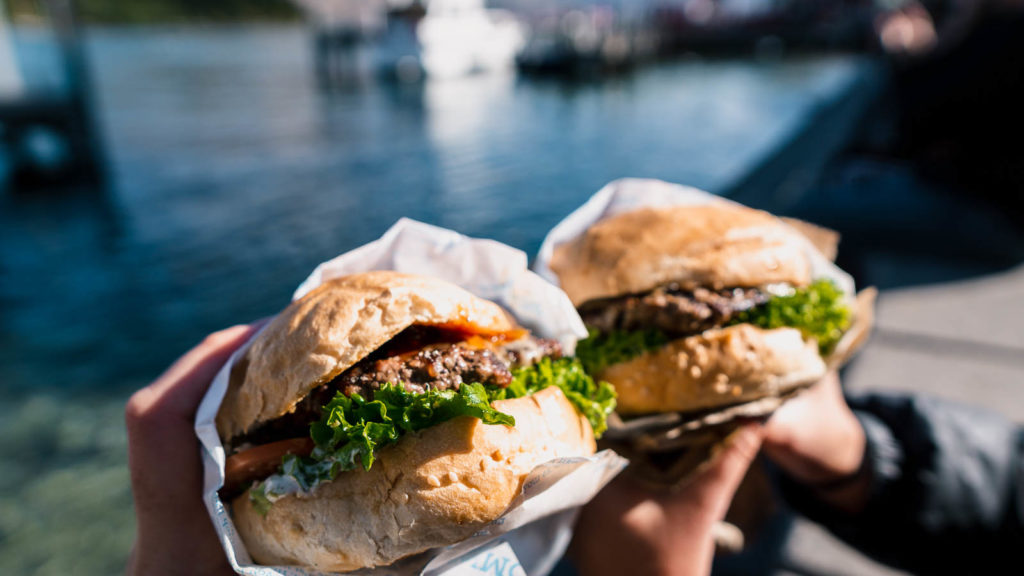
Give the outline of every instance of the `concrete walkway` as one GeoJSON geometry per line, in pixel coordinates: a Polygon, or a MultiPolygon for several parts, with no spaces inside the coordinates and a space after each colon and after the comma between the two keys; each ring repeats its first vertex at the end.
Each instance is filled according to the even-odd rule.
{"type": "Polygon", "coordinates": [[[1024,285],[1024,265],[1003,272],[955,282],[883,291],[878,302],[876,329],[870,341],[846,375],[845,382],[851,391],[883,389],[936,394],[956,401],[980,405],[1001,413],[1019,422],[1024,422],[1024,285]]]}

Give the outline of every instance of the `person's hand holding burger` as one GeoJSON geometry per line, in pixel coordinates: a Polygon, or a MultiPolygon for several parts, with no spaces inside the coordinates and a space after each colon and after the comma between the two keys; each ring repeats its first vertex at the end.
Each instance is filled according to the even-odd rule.
{"type": "MultiPolygon", "coordinates": [[[[590,456],[615,398],[609,386],[594,384],[574,359],[562,357],[559,342],[530,335],[502,307],[434,278],[379,271],[334,278],[290,305],[264,328],[233,366],[215,423],[226,451],[224,485],[218,490],[251,557],[259,564],[307,566],[330,572],[387,565],[403,558],[466,539],[506,511],[537,464],[560,458],[590,456]]],[[[194,426],[197,408],[222,364],[255,333],[252,327],[237,327],[212,336],[130,400],[126,412],[132,482],[138,518],[138,537],[128,568],[128,574],[225,574],[231,571],[203,502],[203,470],[194,426]]]]}
{"type": "Polygon", "coordinates": [[[814,492],[816,498],[848,514],[854,514],[861,510],[868,496],[870,473],[864,465],[866,454],[866,439],[864,429],[844,399],[838,375],[833,371],[819,382],[780,408],[765,425],[763,451],[786,475],[814,492]]]}
{"type": "Polygon", "coordinates": [[[571,557],[581,574],[668,574],[680,576],[710,573],[714,552],[713,536],[716,524],[723,519],[738,486],[760,448],[787,476],[813,490],[817,498],[843,512],[854,515],[862,508],[867,497],[870,478],[862,464],[865,457],[865,432],[844,399],[838,375],[831,371],[824,379],[782,406],[764,426],[749,424],[735,433],[714,462],[679,490],[672,493],[654,490],[638,484],[628,473],[618,477],[584,508],[576,528],[571,557]]]}
{"type": "Polygon", "coordinates": [[[640,483],[630,474],[621,474],[584,507],[577,523],[569,556],[580,575],[609,575],[628,574],[690,576],[710,574],[715,551],[715,530],[725,516],[736,491],[758,452],[762,438],[761,425],[748,424],[737,429],[722,446],[716,458],[675,491],[658,490],[640,483]]]}
{"type": "MultiPolygon", "coordinates": [[[[572,300],[592,335],[579,343],[576,352],[595,379],[611,382],[618,392],[617,416],[607,442],[631,459],[631,467],[586,507],[577,528],[574,559],[583,573],[704,574],[710,572],[716,541],[716,531],[764,438],[767,452],[797,481],[810,483],[813,489],[851,486],[858,478],[864,442],[859,423],[846,406],[836,385],[821,381],[830,370],[842,365],[865,340],[872,321],[873,288],[856,292],[851,278],[833,264],[839,235],[829,230],[722,200],[695,201],[692,191],[676,190],[679,203],[636,204],[641,186],[653,194],[668,191],[663,184],[627,181],[617,185],[624,201],[611,200],[601,216],[580,233],[558,226],[545,242],[551,275],[572,300]],[[781,406],[783,410],[769,432],[747,422],[766,419],[781,406]],[[651,485],[676,489],[649,490],[651,485]]],[[[585,220],[594,216],[594,205],[573,215],[585,220]]],[[[717,542],[728,548],[728,537],[717,542]]]]}
{"type": "Polygon", "coordinates": [[[125,572],[130,576],[157,576],[177,574],[208,575],[233,574],[201,498],[203,472],[198,443],[194,430],[195,415],[202,398],[217,372],[234,350],[241,346],[262,323],[247,326],[237,326],[211,334],[200,344],[178,360],[150,385],[136,392],[126,405],[129,463],[137,523],[137,537],[125,572]]]}

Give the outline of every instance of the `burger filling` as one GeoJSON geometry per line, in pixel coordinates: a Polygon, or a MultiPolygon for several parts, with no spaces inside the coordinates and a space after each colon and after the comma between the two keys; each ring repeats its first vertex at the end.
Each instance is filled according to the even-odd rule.
{"type": "Polygon", "coordinates": [[[625,361],[663,346],[672,340],[695,335],[710,329],[744,323],[749,323],[767,329],[786,327],[798,328],[805,338],[816,341],[823,356],[830,353],[850,324],[851,314],[838,287],[830,280],[818,280],[805,287],[776,284],[759,288],[729,288],[721,290],[698,288],[687,290],[676,284],[665,285],[648,292],[586,302],[580,306],[580,313],[591,332],[590,337],[580,342],[577,349],[577,355],[591,374],[597,374],[606,366],[625,361]]]}
{"type": "Polygon", "coordinates": [[[737,288],[715,291],[703,288],[684,290],[676,284],[670,284],[643,294],[624,296],[585,303],[580,309],[581,317],[588,326],[601,332],[632,331],[651,329],[659,331],[667,336],[678,337],[699,333],[709,329],[727,324],[740,312],[752,309],[770,300],[772,295],[765,290],[757,288],[737,288]]]}
{"type": "Polygon", "coordinates": [[[479,417],[485,424],[514,426],[514,418],[491,407],[492,401],[525,396],[555,384],[588,420],[598,435],[606,428],[605,419],[614,408],[614,393],[607,383],[595,383],[576,359],[564,358],[558,341],[532,337],[521,331],[494,336],[482,336],[438,327],[416,326],[408,328],[381,348],[308,395],[289,413],[231,441],[222,498],[228,499],[248,488],[256,480],[265,479],[250,490],[251,500],[264,512],[273,501],[288,493],[307,492],[340,473],[360,466],[369,470],[379,449],[398,441],[403,434],[426,428],[459,416],[479,417]]]}
{"type": "Polygon", "coordinates": [[[531,365],[542,358],[561,358],[561,347],[557,341],[526,336],[515,341],[492,348],[483,347],[481,343],[471,343],[440,344],[427,347],[414,352],[378,359],[369,358],[361,362],[341,376],[337,387],[348,396],[355,394],[370,395],[385,382],[400,383],[405,390],[419,394],[429,389],[441,390],[456,389],[464,382],[474,382],[502,388],[507,387],[512,381],[512,369],[531,365]]]}

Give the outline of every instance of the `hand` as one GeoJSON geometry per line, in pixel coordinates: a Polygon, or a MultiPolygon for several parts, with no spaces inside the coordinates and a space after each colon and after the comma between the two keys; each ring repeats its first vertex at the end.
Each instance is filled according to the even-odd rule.
{"type": "Polygon", "coordinates": [[[259,325],[233,327],[213,334],[177,361],[153,383],[135,393],[126,405],[129,465],[137,522],[137,538],[127,566],[127,574],[154,576],[177,574],[233,574],[201,497],[203,475],[199,443],[194,432],[194,418],[202,398],[217,372],[233,352],[253,334],[259,325]]]}
{"type": "Polygon", "coordinates": [[[912,57],[919,57],[929,53],[936,47],[938,40],[934,21],[924,6],[915,0],[911,0],[906,7],[882,13],[875,20],[874,27],[882,48],[890,55],[903,58],[912,57]]]}
{"type": "Polygon", "coordinates": [[[581,512],[569,553],[580,574],[590,575],[617,574],[661,574],[679,576],[703,575],[710,573],[714,550],[713,529],[724,518],[734,494],[756,455],[761,443],[760,427],[754,423],[737,430],[715,462],[676,492],[654,492],[640,485],[627,474],[622,474],[597,495],[581,512]]]}
{"type": "MultiPolygon", "coordinates": [[[[840,479],[851,478],[860,470],[865,453],[866,438],[863,428],[845,401],[837,373],[832,372],[812,387],[782,406],[765,425],[763,451],[771,459],[791,478],[810,487],[827,486],[840,479]]],[[[861,509],[867,497],[868,480],[866,476],[844,484],[839,488],[819,491],[819,498],[849,513],[855,513],[861,509]]]]}

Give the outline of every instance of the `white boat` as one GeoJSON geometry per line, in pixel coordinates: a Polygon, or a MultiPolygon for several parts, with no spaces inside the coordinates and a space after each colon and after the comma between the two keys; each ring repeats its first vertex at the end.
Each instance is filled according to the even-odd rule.
{"type": "Polygon", "coordinates": [[[417,79],[423,76],[439,78],[456,77],[474,73],[513,70],[517,55],[526,43],[526,30],[520,20],[510,11],[486,8],[483,0],[424,0],[422,14],[407,16],[408,12],[396,12],[389,16],[386,30],[374,47],[375,60],[382,69],[395,72],[401,79],[417,79]]]}

